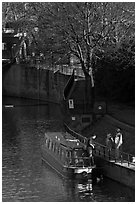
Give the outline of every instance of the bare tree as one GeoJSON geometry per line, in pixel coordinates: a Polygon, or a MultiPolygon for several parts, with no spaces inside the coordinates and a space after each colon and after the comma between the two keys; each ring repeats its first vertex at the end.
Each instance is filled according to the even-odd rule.
{"type": "Polygon", "coordinates": [[[29,35],[33,37],[38,42],[37,44],[43,51],[49,55],[54,52],[62,55],[71,54],[76,57],[80,64],[85,76],[87,89],[86,92],[88,102],[89,101],[94,98],[95,75],[96,67],[96,61],[106,54],[113,58],[115,58],[114,54],[116,49],[116,52],[123,42],[127,41],[134,36],[134,30],[135,14],[134,10],[135,4],[134,2],[68,2],[70,3],[62,2],[40,2],[34,3],[35,2],[30,2],[26,3],[21,3],[22,5],[19,10],[18,3],[12,3],[11,9],[14,4],[13,15],[20,19],[24,19],[26,23],[22,27],[26,29],[29,35]],[[38,34],[32,32],[37,25],[38,30],[38,34]]]}
{"type": "Polygon", "coordinates": [[[108,3],[109,2],[102,3],[88,2],[84,3],[84,2],[63,3],[53,3],[43,4],[42,10],[38,18],[39,22],[39,31],[40,37],[42,33],[41,40],[46,35],[46,39],[52,39],[53,45],[55,46],[51,46],[53,50],[58,50],[65,45],[68,49],[64,49],[64,53],[68,52],[72,54],[77,58],[80,63],[85,76],[86,82],[86,101],[94,101],[95,72],[96,68],[96,61],[106,54],[112,57],[111,54],[112,53],[119,48],[124,41],[134,36],[134,3],[112,3],[114,2],[108,3]],[[45,32],[42,31],[45,30],[45,32]]]}

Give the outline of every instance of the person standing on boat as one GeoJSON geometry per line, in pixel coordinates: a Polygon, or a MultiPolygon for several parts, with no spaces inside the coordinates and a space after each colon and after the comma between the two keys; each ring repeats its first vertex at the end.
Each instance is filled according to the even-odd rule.
{"type": "Polygon", "coordinates": [[[121,157],[120,153],[122,150],[123,137],[121,131],[120,127],[119,129],[118,127],[116,131],[115,142],[115,155],[116,159],[119,159],[121,157]]]}
{"type": "Polygon", "coordinates": [[[91,159],[92,165],[94,165],[93,151],[95,147],[94,141],[96,137],[96,135],[94,135],[88,139],[87,145],[87,149],[89,156],[91,159]]]}

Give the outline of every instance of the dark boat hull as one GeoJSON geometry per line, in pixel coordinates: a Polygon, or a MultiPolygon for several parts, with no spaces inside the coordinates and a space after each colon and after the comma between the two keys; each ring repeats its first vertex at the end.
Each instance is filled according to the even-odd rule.
{"type": "MultiPolygon", "coordinates": [[[[47,149],[43,146],[42,149],[42,160],[46,163],[60,175],[63,177],[67,178],[80,179],[92,179],[92,172],[91,170],[91,173],[88,173],[84,171],[81,173],[76,173],[77,168],[67,167],[69,166],[64,165],[64,164],[59,158],[54,155],[47,149]]],[[[95,169],[95,167],[94,165],[92,170],[94,169],[95,169]]]]}

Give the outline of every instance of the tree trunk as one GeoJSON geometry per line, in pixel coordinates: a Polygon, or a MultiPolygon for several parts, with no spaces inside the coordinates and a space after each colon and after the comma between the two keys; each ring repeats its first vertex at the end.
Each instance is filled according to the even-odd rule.
{"type": "Polygon", "coordinates": [[[94,83],[93,70],[91,66],[90,65],[90,61],[88,61],[87,68],[86,67],[84,61],[85,60],[81,60],[82,69],[84,73],[85,77],[85,97],[86,111],[87,113],[91,113],[93,114],[93,118],[95,118],[93,112],[94,105],[95,99],[95,92],[94,83]]]}
{"type": "Polygon", "coordinates": [[[93,111],[94,104],[95,98],[94,87],[92,85],[92,80],[90,75],[88,76],[86,76],[85,79],[85,95],[86,107],[86,111],[92,113],[93,111]]]}

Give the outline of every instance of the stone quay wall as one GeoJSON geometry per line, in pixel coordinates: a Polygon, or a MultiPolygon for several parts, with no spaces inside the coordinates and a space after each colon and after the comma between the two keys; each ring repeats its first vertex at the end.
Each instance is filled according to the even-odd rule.
{"type": "Polygon", "coordinates": [[[34,99],[39,99],[45,101],[50,101],[55,103],[59,103],[62,100],[63,96],[63,91],[66,84],[70,76],[71,75],[66,75],[59,72],[59,71],[55,72],[51,70],[45,69],[39,69],[35,67],[31,67],[26,64],[14,64],[8,70],[4,71],[3,70],[2,83],[2,93],[3,95],[19,97],[34,99]]]}

